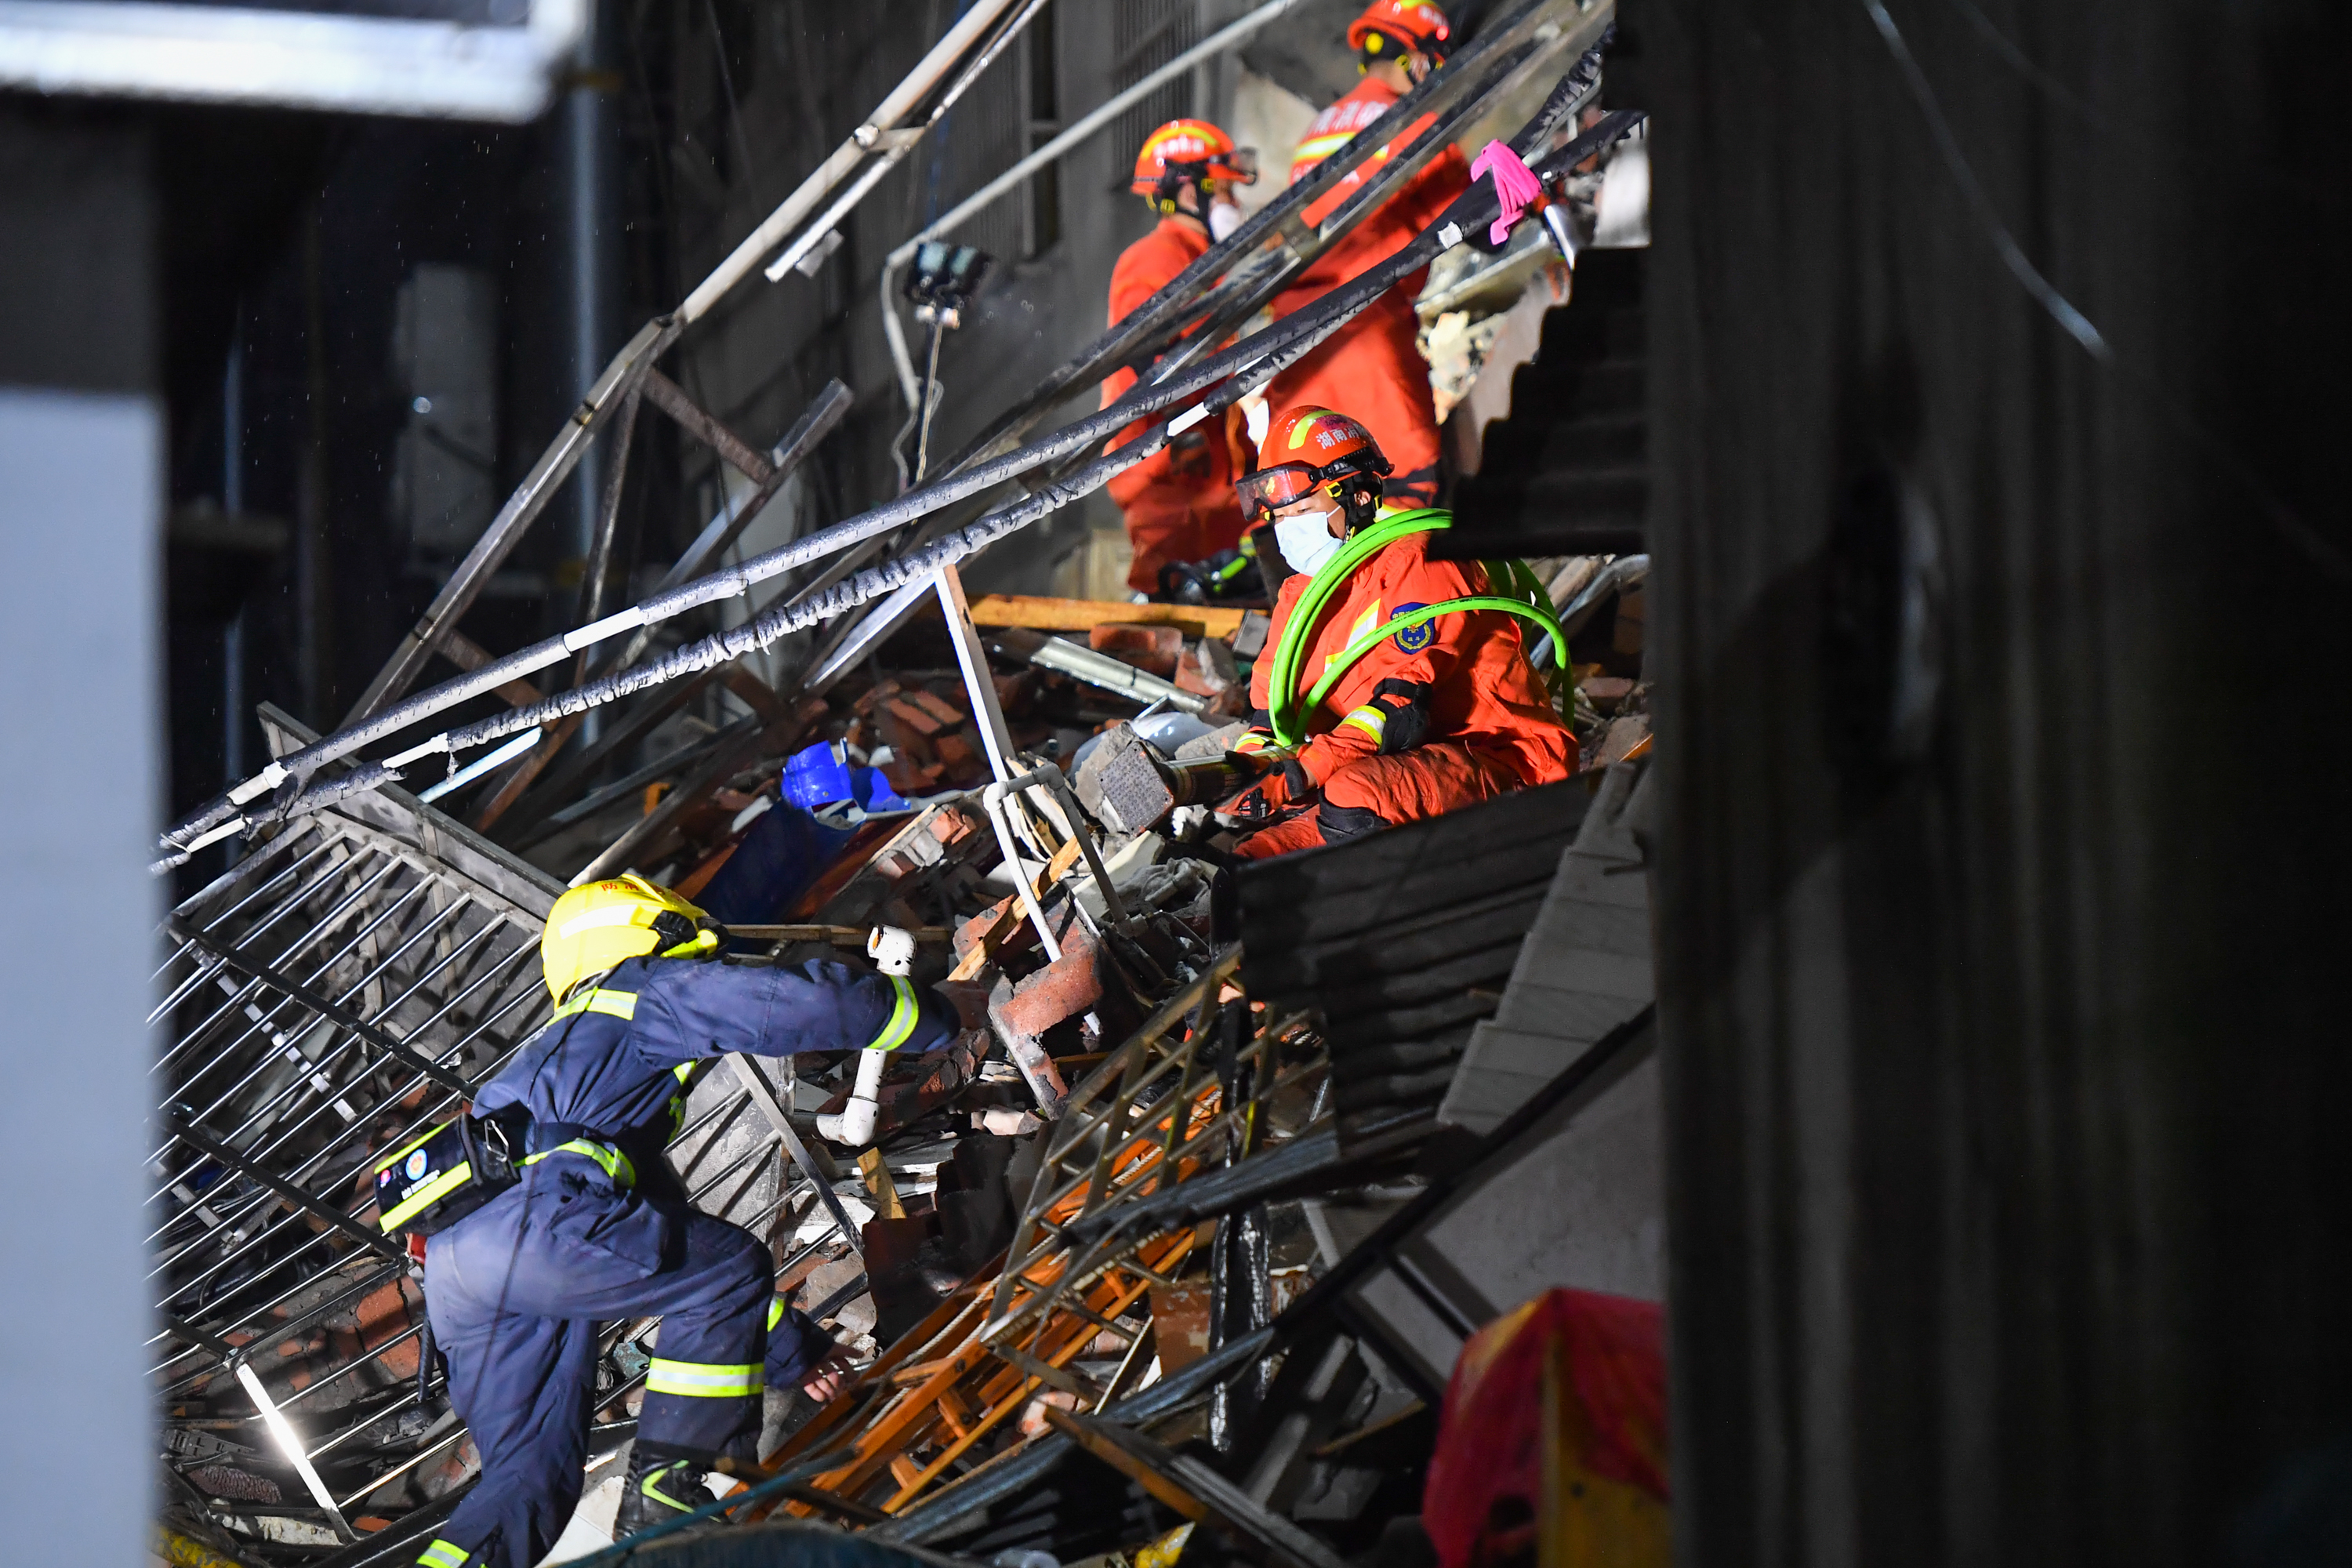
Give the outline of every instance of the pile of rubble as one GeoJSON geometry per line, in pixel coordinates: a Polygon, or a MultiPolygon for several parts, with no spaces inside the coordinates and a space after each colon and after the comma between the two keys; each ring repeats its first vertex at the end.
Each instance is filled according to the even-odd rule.
{"type": "MultiPolygon", "coordinates": [[[[700,1205],[768,1236],[782,1286],[853,1345],[866,1364],[856,1391],[817,1412],[797,1393],[770,1396],[770,1459],[798,1478],[768,1501],[913,1541],[1025,1489],[1010,1460],[1069,1444],[1140,1479],[1106,1512],[1072,1496],[1034,1527],[1055,1557],[1146,1547],[1171,1506],[1159,1450],[1232,1454],[1294,1357],[1267,1356],[1264,1331],[1349,1254],[1297,1194],[1390,1204],[1411,1189],[1418,1139],[1340,1146],[1328,1043],[1312,1004],[1251,1000],[1237,910],[1213,907],[1225,827],[1207,806],[1119,787],[1118,772],[1222,756],[1265,640],[1260,611],[985,598],[971,607],[988,686],[975,695],[937,620],[912,624],[820,700],[751,693],[764,747],[725,773],[695,768],[696,726],[672,726],[670,765],[583,795],[588,810],[505,818],[528,857],[394,789],[298,819],[173,913],[163,1007],[176,1037],[163,1060],[174,1142],[159,1161],[161,1353],[173,1528],[252,1563],[369,1557],[446,1514],[477,1465],[433,1371],[418,1383],[422,1302],[411,1260],[374,1231],[362,1173],[376,1154],[446,1114],[548,1016],[535,968],[537,923],[569,874],[610,862],[616,846],[726,921],[737,963],[860,962],[872,927],[910,931],[916,969],[984,1024],[951,1050],[896,1064],[869,1142],[828,1145],[817,1120],[844,1109],[852,1063],[818,1055],[764,1066],[738,1057],[697,1083],[672,1158],[700,1205]],[[278,1420],[300,1435],[307,1473],[271,1437],[278,1420]],[[1165,1410],[1156,1438],[1121,1428],[1165,1410]],[[1256,1371],[1219,1384],[1254,1344],[1256,1371]]],[[[1329,1493],[1342,1426],[1371,1492],[1398,1452],[1428,1452],[1431,1393],[1364,1363],[1248,1510],[1224,1494],[1213,1517],[1319,1563],[1269,1499],[1329,1493]]],[[[1636,751],[1643,733],[1639,559],[1537,563],[1570,625],[1587,757],[1636,751]]],[[[590,1489],[573,1545],[594,1545],[657,1323],[610,1326],[590,1489]]],[[[498,778],[440,802],[497,831],[498,778]]],[[[274,713],[268,733],[282,752],[311,737],[274,713]]],[[[1336,1527],[1370,1505],[1370,1492],[1318,1515],[1336,1527]]]]}

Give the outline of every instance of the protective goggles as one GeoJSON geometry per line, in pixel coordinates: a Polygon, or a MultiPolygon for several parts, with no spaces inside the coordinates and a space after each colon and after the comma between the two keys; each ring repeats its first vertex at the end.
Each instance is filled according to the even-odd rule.
{"type": "Polygon", "coordinates": [[[1255,184],[1260,172],[1256,149],[1244,147],[1192,161],[1168,161],[1163,163],[1163,178],[1200,180],[1227,180],[1241,184],[1255,184]]]}
{"type": "Polygon", "coordinates": [[[1234,481],[1237,500],[1245,520],[1254,520],[1263,512],[1269,512],[1306,498],[1339,476],[1303,463],[1292,463],[1259,470],[1234,481]]]}

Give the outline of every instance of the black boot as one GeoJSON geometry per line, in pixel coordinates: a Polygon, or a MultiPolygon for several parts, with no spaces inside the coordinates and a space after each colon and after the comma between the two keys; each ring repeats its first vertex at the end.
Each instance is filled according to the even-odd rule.
{"type": "Polygon", "coordinates": [[[617,1541],[688,1512],[713,1500],[705,1482],[709,1470],[696,1460],[646,1452],[641,1444],[633,1452],[615,1520],[614,1537],[617,1541]]]}

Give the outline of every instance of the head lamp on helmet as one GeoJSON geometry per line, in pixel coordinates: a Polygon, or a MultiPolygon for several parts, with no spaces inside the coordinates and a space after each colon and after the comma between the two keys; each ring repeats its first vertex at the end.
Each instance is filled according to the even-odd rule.
{"type": "Polygon", "coordinates": [[[671,890],[631,873],[569,889],[557,900],[547,919],[541,940],[542,968],[551,994],[559,1005],[580,981],[606,972],[627,958],[647,956],[698,958],[715,955],[721,940],[720,929],[705,911],[671,890]]]}

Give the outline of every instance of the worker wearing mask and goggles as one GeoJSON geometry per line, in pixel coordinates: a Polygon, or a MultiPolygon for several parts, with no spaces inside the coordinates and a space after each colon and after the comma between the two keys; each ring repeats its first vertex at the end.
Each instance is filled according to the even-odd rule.
{"type": "Polygon", "coordinates": [[[1433,561],[1429,545],[1452,515],[1436,508],[1382,515],[1379,504],[1390,465],[1360,422],[1326,408],[1293,407],[1270,422],[1254,472],[1234,482],[1242,511],[1270,514],[1283,560],[1296,574],[1280,584],[1267,648],[1252,674],[1253,725],[1234,748],[1265,765],[1260,779],[1221,811],[1249,830],[1235,853],[1253,859],[1359,837],[1385,826],[1441,815],[1510,790],[1564,780],[1576,771],[1578,744],[1559,714],[1566,679],[1536,669],[1528,655],[1542,642],[1561,646],[1550,603],[1522,563],[1433,561]]]}
{"type": "MultiPolygon", "coordinates": [[[[1237,409],[1225,418],[1182,431],[1160,452],[1109,481],[1108,489],[1122,510],[1132,548],[1129,585],[1139,595],[1171,595],[1206,573],[1217,597],[1233,597],[1239,568],[1216,574],[1216,567],[1236,561],[1244,526],[1230,487],[1236,464],[1233,443],[1245,440],[1237,409]]],[[[1108,322],[1115,326],[1175,279],[1242,221],[1233,190],[1257,178],[1255,151],[1235,148],[1227,133],[1205,121],[1181,118],[1152,131],[1137,156],[1130,189],[1147,199],[1159,219],[1153,229],[1123,251],[1115,267],[1109,290],[1108,322]]],[[[1104,381],[1101,405],[1108,406],[1132,387],[1137,373],[1124,368],[1104,381]]],[[[1149,419],[1131,424],[1109,443],[1108,450],[1128,444],[1153,424],[1149,419]]],[[[1255,593],[1258,577],[1251,570],[1247,586],[1255,593]]]]}

